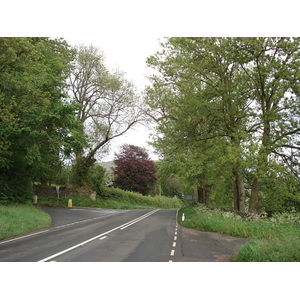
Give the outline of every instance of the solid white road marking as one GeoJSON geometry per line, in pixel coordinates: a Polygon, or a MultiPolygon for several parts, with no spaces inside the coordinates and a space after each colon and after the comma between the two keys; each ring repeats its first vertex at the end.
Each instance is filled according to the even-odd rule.
{"type": "Polygon", "coordinates": [[[42,231],[26,235],[12,239],[6,241],[0,242],[0,244],[2,244],[10,242],[21,239],[32,236],[43,233],[50,231],[48,230],[44,230],[42,231]]]}
{"type": "MultiPolygon", "coordinates": [[[[121,228],[126,226],[126,225],[130,224],[136,220],[139,219],[141,220],[142,217],[137,218],[126,223],[116,227],[108,231],[94,237],[83,242],[73,246],[55,254],[45,258],[39,261],[40,262],[44,262],[61,255],[66,253],[77,248],[86,244],[92,241],[100,238],[108,234],[121,228]]],[[[143,216],[150,216],[149,215],[149,213],[143,216]]],[[[153,213],[159,210],[155,210],[153,213]]]]}
{"type": "Polygon", "coordinates": [[[102,236],[104,237],[99,238],[99,240],[102,240],[108,237],[106,236],[102,236]]]}
{"type": "Polygon", "coordinates": [[[122,228],[119,229],[122,230],[140,221],[145,218],[146,218],[151,215],[158,211],[158,209],[153,211],[152,211],[147,214],[136,219],[132,221],[127,225],[122,227],[122,228]]]}

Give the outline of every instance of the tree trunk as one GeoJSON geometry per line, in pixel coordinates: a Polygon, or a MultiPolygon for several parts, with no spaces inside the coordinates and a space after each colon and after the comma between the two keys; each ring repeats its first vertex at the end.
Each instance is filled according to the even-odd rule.
{"type": "MultiPolygon", "coordinates": [[[[267,171],[268,167],[268,157],[270,152],[271,144],[271,128],[270,121],[266,120],[264,122],[264,130],[263,132],[261,148],[260,148],[258,161],[257,176],[254,180],[252,187],[250,199],[249,210],[250,213],[255,213],[255,214],[259,213],[259,202],[260,180],[260,176],[262,176],[258,174],[263,174],[267,171]]],[[[269,108],[266,110],[269,111],[269,108]]]]}
{"type": "Polygon", "coordinates": [[[77,153],[76,154],[76,163],[78,166],[82,165],[82,157],[83,159],[82,154],[81,152],[77,153]]]}
{"type": "Polygon", "coordinates": [[[198,203],[202,203],[204,204],[203,192],[203,188],[198,185],[197,189],[198,199],[198,203]]]}
{"type": "Polygon", "coordinates": [[[252,187],[250,201],[249,212],[252,213],[257,214],[259,211],[259,197],[260,183],[257,178],[255,178],[252,187]]]}
{"type": "Polygon", "coordinates": [[[211,190],[211,186],[207,185],[205,185],[203,190],[204,196],[204,203],[207,207],[209,203],[209,201],[211,190]]]}
{"type": "Polygon", "coordinates": [[[212,186],[205,184],[202,186],[199,185],[197,189],[198,195],[198,202],[206,205],[207,207],[209,203],[209,200],[212,186]]]}
{"type": "Polygon", "coordinates": [[[243,177],[242,168],[243,167],[239,166],[238,170],[234,172],[235,179],[233,187],[234,191],[234,210],[240,212],[245,212],[245,190],[243,177]]]}
{"type": "Polygon", "coordinates": [[[235,137],[237,136],[232,136],[231,138],[231,142],[233,147],[238,150],[237,155],[238,159],[233,168],[234,181],[233,185],[234,197],[234,210],[238,212],[245,212],[245,192],[244,183],[243,168],[241,163],[242,159],[241,158],[243,150],[242,151],[241,142],[241,138],[235,137]]]}

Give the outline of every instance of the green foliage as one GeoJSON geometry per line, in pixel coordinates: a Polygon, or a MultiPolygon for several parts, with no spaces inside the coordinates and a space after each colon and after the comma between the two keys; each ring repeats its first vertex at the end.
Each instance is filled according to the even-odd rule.
{"type": "Polygon", "coordinates": [[[270,163],[270,167],[268,173],[262,177],[262,186],[260,196],[260,207],[261,211],[266,212],[270,214],[277,213],[300,211],[300,202],[299,179],[292,174],[285,165],[274,163],[270,163]]]}
{"type": "Polygon", "coordinates": [[[152,84],[146,91],[149,113],[157,123],[157,134],[152,145],[177,167],[178,175],[200,189],[211,188],[211,199],[215,206],[219,204],[223,207],[230,207],[243,212],[247,203],[250,211],[258,213],[259,209],[275,211],[299,207],[298,203],[299,151],[299,76],[300,38],[191,38],[177,37],[167,39],[162,44],[163,50],[148,58],[147,63],[158,71],[159,75],[152,76],[152,84]],[[284,180],[289,186],[276,195],[267,188],[280,181],[268,173],[273,171],[272,160],[285,165],[289,171],[284,180]],[[248,183],[243,176],[248,174],[248,183]],[[226,196],[219,199],[223,192],[226,196]],[[232,191],[228,191],[230,184],[232,191]],[[245,190],[245,183],[249,189],[245,190]]]}
{"type": "Polygon", "coordinates": [[[88,185],[90,184],[89,179],[89,173],[92,166],[93,166],[94,160],[92,161],[89,159],[85,157],[81,157],[79,161],[79,158],[74,166],[73,164],[72,171],[72,181],[75,186],[81,186],[88,185]]]}
{"type": "Polygon", "coordinates": [[[34,207],[31,205],[23,205],[11,206],[13,205],[6,206],[0,205],[0,240],[18,235],[23,234],[39,229],[45,228],[50,226],[52,222],[50,216],[38,208],[34,207]]]}
{"type": "Polygon", "coordinates": [[[89,171],[89,183],[93,190],[97,192],[97,193],[101,193],[104,182],[105,170],[101,165],[96,164],[92,166],[89,171]]]}
{"type": "Polygon", "coordinates": [[[64,152],[70,136],[70,129],[77,126],[74,115],[75,108],[64,100],[65,79],[69,71],[73,53],[65,41],[45,38],[0,38],[0,131],[1,135],[0,142],[0,181],[5,183],[5,189],[1,191],[0,201],[12,200],[16,202],[24,202],[30,197],[32,181],[36,179],[47,179],[55,174],[60,167],[61,163],[60,159],[64,152]]]}

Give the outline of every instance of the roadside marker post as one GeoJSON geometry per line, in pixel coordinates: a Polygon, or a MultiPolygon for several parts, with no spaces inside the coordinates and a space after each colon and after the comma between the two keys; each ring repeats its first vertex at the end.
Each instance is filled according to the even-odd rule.
{"type": "Polygon", "coordinates": [[[185,219],[185,216],[183,212],[182,217],[182,221],[186,220],[185,219]]]}
{"type": "Polygon", "coordinates": [[[35,194],[33,198],[33,203],[36,204],[37,204],[38,198],[37,194],[36,196],[35,194]]]}
{"type": "Polygon", "coordinates": [[[72,199],[69,199],[68,202],[68,207],[72,207],[72,199]]]}
{"type": "Polygon", "coordinates": [[[60,185],[56,185],[57,199],[57,206],[59,203],[59,193],[60,185]]]}

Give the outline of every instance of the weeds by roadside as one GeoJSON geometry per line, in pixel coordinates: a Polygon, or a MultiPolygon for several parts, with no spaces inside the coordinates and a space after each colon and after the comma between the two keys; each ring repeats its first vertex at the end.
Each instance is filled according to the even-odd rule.
{"type": "Polygon", "coordinates": [[[269,261],[277,262],[281,261],[300,262],[300,214],[288,214],[276,215],[271,218],[264,216],[249,216],[245,218],[231,212],[226,212],[216,209],[210,209],[202,205],[180,208],[179,215],[179,223],[184,226],[206,231],[216,231],[222,233],[251,239],[247,244],[243,245],[235,259],[238,261],[254,261],[258,262],[269,261]],[[184,212],[185,219],[183,222],[181,216],[184,212]]]}

